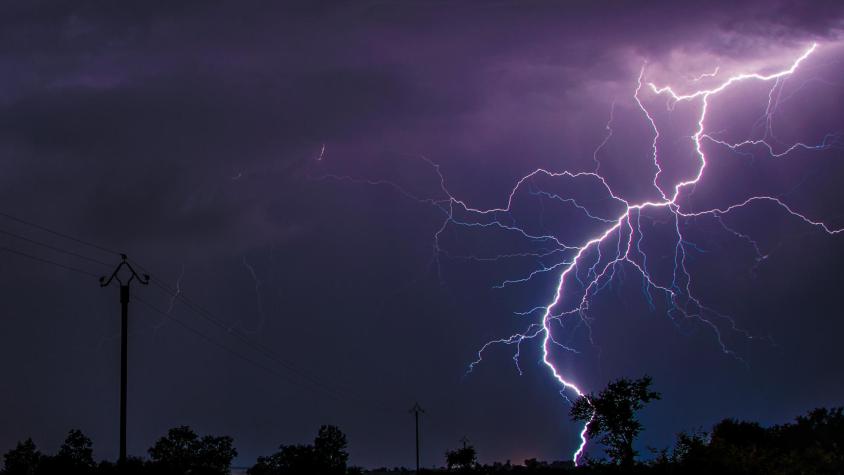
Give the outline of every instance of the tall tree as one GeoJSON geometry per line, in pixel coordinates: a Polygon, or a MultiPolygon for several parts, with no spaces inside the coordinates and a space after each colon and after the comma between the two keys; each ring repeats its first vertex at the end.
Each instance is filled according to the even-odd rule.
{"type": "Polygon", "coordinates": [[[347,443],[345,434],[337,427],[332,425],[324,425],[319,428],[318,434],[314,441],[314,454],[321,473],[328,475],[337,474],[342,474],[345,472],[348,459],[348,454],[346,451],[347,443]]]}
{"type": "Polygon", "coordinates": [[[189,426],[179,426],[169,430],[166,436],[160,438],[155,443],[148,451],[153,464],[162,472],[171,473],[184,473],[191,468],[195,459],[197,454],[198,436],[189,426]]]}
{"type": "Polygon", "coordinates": [[[229,436],[216,436],[206,435],[199,441],[197,458],[195,466],[198,473],[215,474],[230,474],[232,460],[237,456],[237,452],[233,445],[233,438],[229,436]]]}
{"type": "Polygon", "coordinates": [[[633,465],[637,453],[633,447],[634,440],[642,430],[642,426],[636,417],[636,412],[643,408],[649,401],[661,399],[660,393],[649,390],[653,379],[646,375],[639,379],[633,380],[622,378],[612,382],[596,396],[592,393],[577,398],[569,414],[574,421],[588,422],[587,433],[591,439],[600,436],[600,442],[614,462],[626,467],[633,465]]]}
{"type": "Polygon", "coordinates": [[[63,464],[69,467],[77,473],[92,470],[95,465],[93,457],[92,441],[79,430],[74,429],[69,432],[57,455],[57,459],[61,460],[63,464]]]}
{"type": "Polygon", "coordinates": [[[34,475],[37,471],[42,459],[42,455],[31,438],[27,438],[26,440],[17,444],[15,448],[4,454],[4,466],[3,475],[34,475]]]}

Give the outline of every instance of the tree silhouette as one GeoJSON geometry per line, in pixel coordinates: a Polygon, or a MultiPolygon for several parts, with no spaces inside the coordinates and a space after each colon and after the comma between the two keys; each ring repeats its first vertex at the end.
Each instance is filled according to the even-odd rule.
{"type": "Polygon", "coordinates": [[[670,459],[670,463],[689,466],[701,466],[705,463],[707,456],[708,434],[701,431],[694,432],[682,432],[678,434],[676,443],[670,459]]]}
{"type": "Polygon", "coordinates": [[[92,441],[79,430],[74,429],[69,432],[56,457],[62,465],[75,473],[86,472],[92,471],[95,465],[93,457],[92,441]]]}
{"type": "Polygon", "coordinates": [[[780,445],[793,447],[797,449],[813,452],[821,452],[837,455],[835,461],[844,467],[844,408],[839,407],[830,409],[820,408],[812,410],[805,416],[799,416],[794,424],[777,427],[777,435],[781,440],[780,445]]]}
{"type": "Polygon", "coordinates": [[[187,426],[180,426],[169,430],[166,436],[159,439],[148,451],[154,465],[160,470],[170,473],[185,473],[193,466],[198,454],[198,447],[199,443],[197,434],[187,426]]]}
{"type": "Polygon", "coordinates": [[[281,445],[278,452],[268,457],[259,457],[256,464],[247,471],[248,475],[288,475],[316,473],[314,449],[313,445],[281,445]]]}
{"type": "Polygon", "coordinates": [[[95,473],[99,475],[150,475],[154,473],[161,473],[156,471],[151,464],[139,457],[128,456],[125,460],[118,464],[108,461],[101,461],[96,468],[95,473]]]}
{"type": "Polygon", "coordinates": [[[469,444],[459,449],[446,452],[446,463],[449,470],[455,469],[455,468],[461,471],[469,471],[477,465],[477,457],[475,448],[469,444]]]}
{"type": "Polygon", "coordinates": [[[3,475],[34,475],[38,470],[42,457],[35,444],[30,437],[25,440],[17,444],[15,448],[4,454],[4,466],[3,475]]]}
{"type": "Polygon", "coordinates": [[[348,454],[346,451],[347,443],[345,434],[337,427],[332,425],[324,425],[319,428],[318,434],[314,441],[314,453],[320,473],[328,475],[345,473],[348,459],[348,454]]]}
{"type": "Polygon", "coordinates": [[[281,445],[278,452],[268,457],[259,457],[256,464],[247,471],[248,475],[292,475],[305,474],[338,475],[346,473],[348,455],[346,451],[347,444],[345,435],[337,426],[325,425],[320,428],[313,445],[281,445]]]}
{"type": "Polygon", "coordinates": [[[192,473],[218,474],[224,474],[229,475],[232,461],[237,455],[237,451],[233,446],[233,439],[228,436],[204,436],[200,441],[197,462],[195,469],[192,473]]]}
{"type": "Polygon", "coordinates": [[[725,419],[715,425],[708,440],[704,435],[679,434],[672,461],[680,472],[692,474],[727,473],[759,474],[786,473],[838,474],[844,466],[844,413],[841,408],[828,409],[816,409],[803,416],[798,417],[795,422],[764,428],[757,423],[725,419]]]}
{"type": "MultiPolygon", "coordinates": [[[[589,434],[600,437],[614,463],[598,462],[577,469],[569,462],[549,462],[527,459],[522,466],[507,464],[478,465],[474,446],[445,452],[448,471],[513,475],[532,473],[548,475],[573,473],[682,475],[737,474],[818,474],[841,475],[844,471],[844,408],[815,409],[789,423],[767,427],[754,422],[725,419],[716,424],[709,433],[698,431],[678,434],[674,449],[654,450],[657,456],[645,463],[634,464],[633,442],[642,428],[634,415],[647,403],[660,397],[650,389],[650,377],[632,381],[623,379],[612,383],[597,396],[591,394],[576,401],[572,409],[572,418],[590,421],[589,434]]],[[[133,457],[120,464],[106,461],[94,463],[91,440],[78,430],[71,430],[55,455],[42,454],[31,439],[21,441],[4,455],[3,475],[220,475],[229,473],[232,459],[236,456],[231,437],[199,436],[186,425],[172,429],[149,449],[150,461],[133,457]]],[[[347,468],[346,435],[336,426],[322,426],[312,444],[281,446],[274,455],[260,458],[247,472],[251,475],[355,475],[363,472],[359,468],[347,468]]],[[[376,469],[371,473],[411,473],[406,468],[376,469]]]]}
{"type": "Polygon", "coordinates": [[[80,475],[93,473],[96,466],[93,458],[92,441],[80,431],[74,429],[69,432],[58,452],[55,456],[42,456],[38,470],[38,475],[65,474],[71,473],[80,475]]]}
{"type": "Polygon", "coordinates": [[[614,462],[625,467],[632,467],[637,453],[633,447],[633,442],[642,429],[642,425],[636,418],[636,412],[644,407],[645,403],[662,398],[660,394],[650,390],[652,379],[646,375],[636,380],[622,378],[612,382],[596,396],[592,393],[582,396],[576,400],[570,411],[571,418],[576,421],[588,422],[587,432],[590,437],[602,436],[600,442],[614,462]]]}
{"type": "Polygon", "coordinates": [[[166,436],[159,439],[148,451],[156,472],[170,474],[229,474],[231,462],[237,453],[233,446],[233,438],[226,436],[221,437],[205,436],[200,439],[194,431],[187,426],[181,426],[169,430],[166,436]]]}

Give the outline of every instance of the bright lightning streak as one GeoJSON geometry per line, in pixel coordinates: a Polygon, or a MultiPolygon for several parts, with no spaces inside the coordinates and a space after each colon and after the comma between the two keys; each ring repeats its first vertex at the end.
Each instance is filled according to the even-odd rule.
{"type": "Polygon", "coordinates": [[[712,72],[708,73],[704,73],[692,79],[692,82],[698,82],[706,78],[712,78],[718,75],[718,74],[720,70],[720,66],[716,66],[714,70],[712,72]]]}
{"type": "Polygon", "coordinates": [[[246,256],[243,256],[242,261],[243,266],[246,268],[254,283],[256,302],[256,306],[260,319],[256,329],[251,331],[247,330],[249,332],[256,332],[263,328],[266,319],[265,318],[261,296],[261,291],[262,283],[258,276],[254,267],[247,261],[246,256]]]}
{"type": "MultiPolygon", "coordinates": [[[[715,138],[706,132],[706,120],[710,99],[735,84],[747,81],[773,82],[765,117],[767,137],[772,136],[770,122],[775,106],[773,90],[819,48],[814,43],[785,69],[770,74],[744,73],[728,77],[717,86],[680,95],[673,87],[644,83],[645,67],[640,70],[633,99],[652,129],[651,158],[654,166],[653,185],[661,199],[632,203],[620,197],[600,172],[599,153],[613,136],[614,102],[606,126],[607,134],[593,154],[595,171],[567,171],[555,172],[540,168],[518,179],[508,195],[504,206],[486,209],[476,208],[457,198],[449,190],[439,165],[423,157],[438,176],[442,198],[421,198],[392,182],[384,180],[368,180],[332,175],[321,177],[374,185],[387,185],[414,201],[434,206],[446,216],[433,236],[434,258],[439,265],[439,254],[449,255],[439,244],[449,225],[471,228],[487,228],[517,234],[531,242],[551,246],[535,253],[516,253],[493,256],[449,256],[478,260],[492,260],[521,257],[560,258],[554,265],[545,264],[523,278],[504,281],[496,287],[530,281],[536,275],[560,271],[553,297],[548,303],[517,314],[521,318],[542,314],[522,332],[488,342],[481,347],[467,372],[471,372],[482,362],[484,352],[495,345],[515,346],[513,359],[520,374],[519,360],[522,342],[541,338],[542,360],[560,386],[560,394],[567,399],[566,391],[582,398],[585,393],[570,376],[563,375],[552,360],[552,345],[570,352],[578,352],[555,338],[552,323],[562,326],[566,317],[576,316],[591,331],[586,315],[591,298],[612,281],[619,266],[626,263],[642,276],[643,290],[650,306],[654,308],[652,292],[661,292],[669,303],[668,316],[675,321],[677,316],[696,321],[710,328],[724,353],[740,359],[724,342],[718,322],[725,322],[730,330],[751,338],[750,334],[739,328],[731,318],[704,305],[692,292],[692,277],[686,266],[687,248],[697,248],[683,237],[680,219],[707,216],[714,219],[728,232],[753,246],[759,262],[767,257],[752,238],[729,227],[722,220],[723,215],[757,202],[773,203],[790,215],[829,234],[838,234],[844,232],[796,210],[781,199],[773,196],[755,196],[729,206],[699,211],[685,210],[679,200],[684,189],[692,188],[701,181],[708,162],[701,143],[705,140],[735,150],[745,147],[762,146],[775,158],[783,157],[794,151],[826,149],[838,143],[836,136],[827,135],[820,145],[792,144],[779,153],[764,139],[730,143],[715,138]],[[557,236],[526,231],[512,220],[502,221],[501,217],[510,213],[518,193],[535,179],[544,177],[597,184],[621,212],[613,217],[604,217],[590,211],[583,203],[548,192],[531,190],[531,194],[573,206],[594,222],[607,225],[603,230],[579,245],[563,242],[557,236]],[[667,96],[669,109],[681,102],[700,101],[695,133],[690,138],[697,161],[696,171],[689,178],[679,179],[670,189],[661,185],[663,169],[659,147],[661,136],[656,120],[640,97],[646,89],[657,96],[667,96]],[[670,282],[660,282],[649,273],[647,253],[641,248],[644,234],[641,224],[643,213],[653,210],[667,211],[671,215],[674,238],[674,271],[670,282]],[[582,286],[581,295],[571,304],[565,304],[564,294],[573,283],[582,286]]],[[[590,420],[580,430],[580,443],[572,456],[576,466],[586,450],[590,420]]],[[[717,67],[713,72],[701,75],[691,82],[714,79],[721,71],[717,67]]]]}
{"type": "Polygon", "coordinates": [[[609,119],[605,127],[607,134],[598,147],[594,150],[593,155],[593,161],[596,163],[595,172],[598,173],[600,169],[600,162],[598,156],[599,152],[603,149],[610,140],[613,134],[612,125],[614,118],[616,102],[614,100],[611,105],[609,119]]]}
{"type": "MultiPolygon", "coordinates": [[[[518,180],[509,194],[506,207],[486,209],[473,208],[450,194],[443,184],[442,188],[449,198],[449,219],[453,221],[453,206],[459,206],[463,211],[483,215],[509,212],[519,189],[529,180],[539,175],[574,179],[583,178],[598,180],[613,200],[623,203],[625,210],[613,220],[598,218],[583,209],[591,219],[612,223],[603,232],[575,248],[574,256],[556,265],[534,271],[526,278],[504,283],[527,281],[536,274],[562,268],[552,300],[544,307],[540,323],[531,324],[526,332],[486,343],[478,353],[478,359],[469,366],[470,371],[482,361],[483,352],[491,346],[499,344],[516,345],[517,350],[514,356],[519,372],[518,359],[521,343],[542,335],[542,360],[564,391],[570,391],[580,398],[585,392],[569,377],[563,375],[551,360],[550,347],[556,344],[550,322],[578,313],[582,319],[591,297],[600,289],[602,281],[612,280],[617,264],[631,264],[642,276],[647,290],[654,289],[667,294],[673,308],[669,312],[696,319],[709,326],[715,334],[724,352],[735,356],[724,343],[717,325],[705,312],[727,320],[733,330],[749,335],[736,327],[732,320],[704,306],[691,292],[691,277],[685,267],[686,247],[679,225],[679,218],[708,215],[720,220],[720,216],[757,201],[768,201],[776,204],[792,215],[831,234],[841,233],[843,229],[834,229],[795,210],[778,198],[769,196],[756,196],[726,208],[692,212],[683,211],[678,201],[684,188],[696,185],[702,178],[707,164],[701,141],[706,139],[734,149],[750,145],[764,145],[773,157],[782,157],[797,149],[810,150],[822,149],[828,146],[828,136],[821,145],[794,144],[778,154],[765,140],[753,140],[732,144],[717,140],[706,134],[705,121],[711,97],[742,81],[776,81],[792,74],[819,46],[814,43],[786,69],[767,75],[748,73],[731,76],[715,88],[698,90],[688,94],[678,94],[671,86],[659,87],[650,82],[648,86],[654,94],[669,96],[672,108],[677,102],[699,100],[701,104],[695,133],[691,138],[699,164],[694,175],[675,184],[669,194],[659,183],[662,172],[658,147],[660,132],[653,117],[640,98],[645,68],[640,73],[634,99],[653,129],[652,158],[656,170],[653,181],[663,200],[632,204],[624,200],[612,191],[605,178],[599,174],[597,155],[612,135],[612,113],[606,128],[609,133],[594,152],[595,172],[555,172],[539,169],[518,180]],[[639,246],[643,235],[640,225],[641,212],[646,209],[666,209],[673,214],[677,239],[674,278],[670,284],[658,284],[648,273],[646,255],[639,246]],[[593,253],[598,256],[589,269],[581,298],[574,307],[562,308],[564,290],[571,277],[576,276],[579,266],[593,253]],[[616,254],[602,265],[601,247],[615,237],[619,240],[616,254]]],[[[581,442],[572,456],[576,465],[586,450],[589,420],[580,431],[581,442]]],[[[727,227],[723,226],[732,233],[751,242],[762,260],[764,256],[752,239],[727,227]]],[[[716,69],[713,73],[702,75],[699,79],[714,77],[720,71],[716,69]]],[[[573,206],[582,207],[572,200],[573,206]]]]}
{"type": "Polygon", "coordinates": [[[182,265],[180,273],[176,281],[175,286],[175,292],[170,300],[168,308],[166,312],[167,316],[171,314],[175,306],[177,299],[181,296],[182,292],[181,286],[181,282],[184,276],[186,266],[182,265]]]}

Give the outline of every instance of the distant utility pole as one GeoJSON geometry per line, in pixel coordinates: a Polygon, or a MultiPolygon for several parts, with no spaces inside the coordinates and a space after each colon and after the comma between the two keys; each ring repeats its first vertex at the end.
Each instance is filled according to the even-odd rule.
{"type": "Polygon", "coordinates": [[[121,254],[121,260],[109,278],[103,277],[99,279],[101,287],[107,287],[113,280],[117,280],[120,286],[121,320],[121,372],[120,395],[120,435],[119,464],[124,464],[126,460],[127,406],[127,367],[128,319],[128,307],[130,292],[130,284],[135,279],[143,285],[149,284],[149,274],[138,275],[129,262],[125,254],[121,254]],[[123,277],[119,275],[124,268],[123,277]]]}
{"type": "Polygon", "coordinates": [[[419,420],[420,414],[424,414],[425,412],[419,404],[416,402],[409,412],[414,414],[415,420],[416,451],[416,473],[419,474],[420,464],[420,435],[419,420]]]}

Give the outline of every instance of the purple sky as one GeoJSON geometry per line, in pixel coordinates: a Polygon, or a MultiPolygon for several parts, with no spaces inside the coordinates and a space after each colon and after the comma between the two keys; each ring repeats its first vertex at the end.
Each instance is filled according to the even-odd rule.
{"type": "MultiPolygon", "coordinates": [[[[155,287],[134,289],[136,295],[183,323],[179,325],[133,301],[130,358],[130,452],[139,455],[169,427],[187,423],[203,433],[232,434],[244,465],[284,444],[308,442],[322,423],[335,423],[349,434],[352,464],[370,466],[413,464],[412,403],[425,406],[423,463],[437,465],[464,434],[474,442],[482,460],[566,459],[577,444],[577,431],[535,344],[523,345],[520,377],[511,359],[514,348],[492,348],[471,375],[463,374],[484,342],[525,330],[515,313],[549,302],[558,274],[545,274],[528,285],[492,287],[554,262],[535,259],[468,260],[455,257],[535,251],[537,246],[504,233],[450,226],[442,236],[438,267],[432,260],[433,237],[445,217],[436,207],[409,199],[394,186],[419,198],[443,198],[435,171],[420,156],[437,163],[451,193],[478,208],[501,207],[516,180],[535,169],[591,171],[612,111],[612,136],[598,153],[602,173],[617,193],[634,202],[653,198],[652,129],[632,97],[643,65],[646,81],[691,87],[703,73],[770,72],[787,66],[814,41],[821,47],[781,86],[771,123],[781,148],[796,142],[830,145],[777,160],[758,147],[733,152],[710,142],[707,175],[685,200],[691,210],[725,206],[757,194],[775,195],[807,215],[837,228],[844,226],[840,134],[844,133],[841,30],[844,20],[841,2],[539,2],[201,2],[19,2],[0,5],[0,211],[123,252],[223,321],[230,331],[222,331],[155,287]],[[274,359],[243,343],[233,332],[274,351],[274,359]],[[247,363],[205,339],[251,359],[247,363]]],[[[645,411],[641,447],[669,445],[678,431],[710,426],[725,416],[780,423],[814,407],[844,403],[842,298],[836,270],[844,255],[844,237],[827,235],[770,205],[760,204],[724,216],[725,227],[754,239],[765,258],[761,262],[749,242],[709,218],[686,223],[696,293],[756,338],[724,331],[723,340],[746,364],[724,353],[706,325],[672,322],[659,301],[650,309],[640,278],[629,266],[601,291],[590,307],[593,345],[582,327],[568,335],[580,354],[555,354],[558,367],[591,392],[616,377],[650,374],[665,398],[645,411]]],[[[56,448],[69,428],[80,428],[94,439],[98,458],[116,457],[119,327],[117,290],[100,290],[95,279],[0,251],[0,365],[0,451],[29,435],[48,452],[56,448]]],[[[770,88],[748,83],[712,99],[706,126],[723,141],[758,138],[770,88]]],[[[669,114],[663,97],[642,95],[662,131],[668,184],[696,167],[687,138],[694,133],[697,104],[679,105],[669,114]]],[[[0,245],[99,274],[110,269],[15,238],[8,232],[116,264],[117,257],[0,216],[0,245]]],[[[579,243],[601,228],[553,202],[525,198],[507,219],[579,243]]],[[[673,251],[658,212],[649,218],[654,273],[670,273],[673,251]]],[[[586,185],[548,180],[534,184],[546,192],[576,194],[596,210],[617,213],[604,195],[586,185]]]]}

